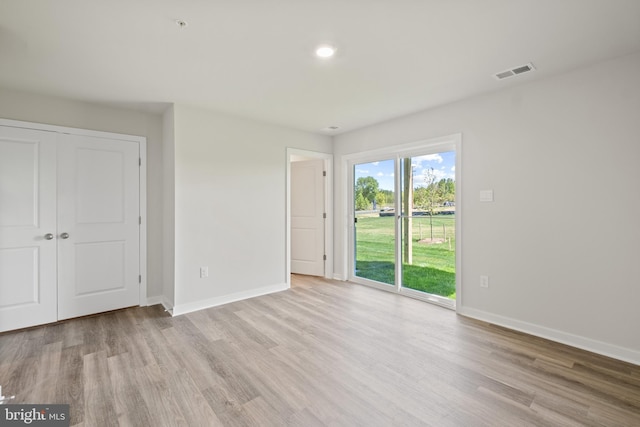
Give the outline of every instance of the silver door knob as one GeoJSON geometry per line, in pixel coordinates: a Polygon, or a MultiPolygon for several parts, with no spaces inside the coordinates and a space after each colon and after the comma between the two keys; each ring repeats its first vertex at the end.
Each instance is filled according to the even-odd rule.
{"type": "Polygon", "coordinates": [[[49,233],[45,234],[44,238],[47,240],[51,240],[55,237],[54,236],[52,233],[49,233]]]}
{"type": "Polygon", "coordinates": [[[59,236],[63,239],[67,239],[69,238],[69,234],[65,232],[66,233],[63,233],[59,236]]]}

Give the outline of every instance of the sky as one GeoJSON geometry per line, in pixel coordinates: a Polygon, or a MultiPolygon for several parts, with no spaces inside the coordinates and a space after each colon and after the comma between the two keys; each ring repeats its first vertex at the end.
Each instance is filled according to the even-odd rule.
{"type": "MultiPolygon", "coordinates": [[[[455,151],[413,157],[412,160],[414,187],[424,186],[426,171],[432,167],[437,181],[443,178],[450,178],[455,180],[455,151]]],[[[379,189],[394,190],[394,159],[368,163],[358,164],[355,165],[355,177],[354,182],[361,177],[372,176],[379,182],[379,189]]]]}

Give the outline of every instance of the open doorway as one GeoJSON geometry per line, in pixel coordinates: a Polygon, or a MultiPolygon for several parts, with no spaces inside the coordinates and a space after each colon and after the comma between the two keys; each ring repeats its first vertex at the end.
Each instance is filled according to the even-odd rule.
{"type": "Polygon", "coordinates": [[[331,278],[333,274],[333,211],[332,178],[333,156],[329,154],[289,148],[287,152],[287,209],[286,228],[287,232],[286,245],[287,257],[286,278],[288,286],[291,286],[291,273],[331,278]]]}

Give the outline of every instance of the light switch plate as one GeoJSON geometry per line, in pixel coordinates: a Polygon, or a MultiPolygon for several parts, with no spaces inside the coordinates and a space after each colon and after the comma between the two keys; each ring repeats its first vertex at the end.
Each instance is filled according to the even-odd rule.
{"type": "Polygon", "coordinates": [[[480,201],[483,202],[492,202],[494,201],[493,190],[481,190],[480,193],[480,201]]]}

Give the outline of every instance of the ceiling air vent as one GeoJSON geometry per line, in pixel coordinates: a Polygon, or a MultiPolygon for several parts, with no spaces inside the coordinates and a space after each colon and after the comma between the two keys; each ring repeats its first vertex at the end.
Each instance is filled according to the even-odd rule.
{"type": "Polygon", "coordinates": [[[520,66],[507,70],[497,73],[493,76],[498,80],[501,80],[518,75],[530,72],[535,70],[533,63],[529,63],[524,65],[520,66]]]}

